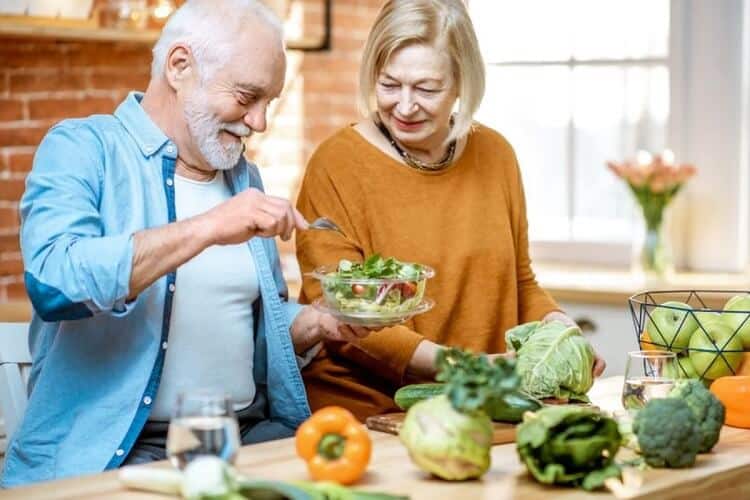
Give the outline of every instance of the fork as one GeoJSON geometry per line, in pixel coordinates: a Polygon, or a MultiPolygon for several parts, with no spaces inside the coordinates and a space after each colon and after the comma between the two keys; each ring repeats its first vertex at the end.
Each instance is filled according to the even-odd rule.
{"type": "Polygon", "coordinates": [[[325,217],[319,217],[309,224],[308,229],[329,230],[335,231],[346,237],[345,233],[343,231],[339,226],[329,219],[325,217]]]}

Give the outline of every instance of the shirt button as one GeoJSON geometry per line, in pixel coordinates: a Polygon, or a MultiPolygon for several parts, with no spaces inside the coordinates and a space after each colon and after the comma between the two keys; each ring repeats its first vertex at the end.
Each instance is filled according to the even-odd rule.
{"type": "Polygon", "coordinates": [[[124,455],[124,450],[122,449],[117,449],[115,453],[118,457],[124,455]]]}
{"type": "Polygon", "coordinates": [[[168,288],[170,292],[174,292],[176,288],[174,283],[170,283],[168,287],[168,288]]]}
{"type": "Polygon", "coordinates": [[[152,401],[151,397],[147,396],[143,398],[143,403],[146,405],[150,405],[152,401]]]}
{"type": "Polygon", "coordinates": [[[172,186],[173,185],[173,181],[172,178],[167,178],[166,183],[168,186],[172,186]]]}
{"type": "Polygon", "coordinates": [[[165,340],[162,344],[162,349],[165,350],[167,349],[168,345],[168,344],[165,340]]]}
{"type": "Polygon", "coordinates": [[[175,152],[175,148],[171,145],[170,145],[166,148],[168,153],[173,153],[175,152]]]}

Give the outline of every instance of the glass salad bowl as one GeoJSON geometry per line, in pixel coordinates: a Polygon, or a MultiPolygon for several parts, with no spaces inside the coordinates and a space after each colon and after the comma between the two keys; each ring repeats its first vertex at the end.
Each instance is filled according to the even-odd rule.
{"type": "Polygon", "coordinates": [[[393,258],[385,259],[376,254],[359,264],[344,259],[336,266],[320,266],[309,275],[320,280],[323,296],[312,303],[315,308],[332,315],[345,324],[376,328],[389,326],[401,323],[416,315],[430,310],[435,302],[424,297],[427,280],[435,275],[434,269],[424,265],[401,262],[393,258]]]}

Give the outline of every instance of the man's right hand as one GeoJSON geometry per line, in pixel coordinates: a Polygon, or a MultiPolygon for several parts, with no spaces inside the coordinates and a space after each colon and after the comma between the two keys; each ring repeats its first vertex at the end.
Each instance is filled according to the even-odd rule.
{"type": "Polygon", "coordinates": [[[292,205],[290,201],[283,198],[267,195],[255,188],[250,188],[236,195],[200,216],[207,224],[210,234],[209,238],[215,244],[225,245],[242,243],[255,236],[269,237],[280,236],[282,240],[289,240],[295,229],[307,229],[308,223],[304,218],[292,205]]]}

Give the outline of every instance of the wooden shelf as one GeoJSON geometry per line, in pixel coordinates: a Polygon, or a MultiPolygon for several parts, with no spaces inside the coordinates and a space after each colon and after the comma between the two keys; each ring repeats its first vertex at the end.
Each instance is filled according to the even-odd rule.
{"type": "Polygon", "coordinates": [[[157,40],[159,32],[154,30],[145,30],[141,31],[98,28],[66,27],[37,25],[31,24],[6,23],[0,18],[0,35],[6,36],[44,38],[48,39],[94,41],[103,42],[121,42],[152,43],[157,40]]]}
{"type": "MultiPolygon", "coordinates": [[[[0,15],[0,36],[10,37],[39,38],[55,40],[69,40],[101,42],[121,42],[145,44],[154,44],[159,36],[161,30],[149,29],[138,30],[132,29],[115,29],[99,27],[94,20],[71,20],[52,18],[38,18],[27,16],[6,16],[0,15]]],[[[307,50],[319,48],[323,40],[316,37],[303,37],[298,39],[291,39],[286,41],[287,48],[291,50],[307,50]]]]}

